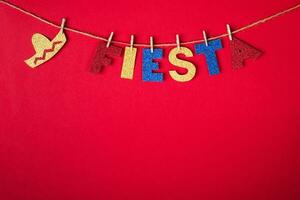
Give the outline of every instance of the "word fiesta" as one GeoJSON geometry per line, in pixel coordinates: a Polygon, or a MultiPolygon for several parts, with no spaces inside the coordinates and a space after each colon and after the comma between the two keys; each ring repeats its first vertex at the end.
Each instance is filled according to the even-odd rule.
{"type": "MultiPolygon", "coordinates": [[[[192,50],[186,47],[181,46],[179,44],[170,50],[168,57],[170,64],[176,67],[185,69],[186,73],[182,74],[175,70],[170,70],[169,74],[175,81],[182,82],[190,81],[195,77],[197,68],[192,62],[179,58],[178,54],[188,58],[194,56],[192,50]]],[[[152,48],[153,40],[151,37],[151,48],[142,48],[142,80],[148,82],[162,82],[164,79],[164,73],[156,71],[160,69],[159,60],[163,58],[163,48],[152,48]]],[[[217,40],[207,41],[194,45],[194,50],[197,55],[203,55],[206,61],[209,75],[216,75],[220,74],[220,69],[217,57],[217,52],[223,48],[221,39],[215,39],[217,40]]],[[[246,59],[253,58],[258,58],[262,53],[260,51],[246,43],[232,36],[230,39],[231,57],[233,68],[236,69],[243,66],[246,59]]],[[[102,41],[97,48],[93,63],[90,70],[94,73],[101,73],[103,68],[111,64],[112,64],[114,57],[122,55],[123,49],[117,46],[106,44],[102,41]]],[[[133,79],[136,60],[137,48],[132,46],[128,47],[125,47],[121,72],[121,78],[128,79],[133,79]]]]}

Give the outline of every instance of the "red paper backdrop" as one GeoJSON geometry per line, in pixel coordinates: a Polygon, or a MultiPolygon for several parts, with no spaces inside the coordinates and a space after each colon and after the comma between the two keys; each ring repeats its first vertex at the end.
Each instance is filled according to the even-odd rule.
{"type": "MultiPolygon", "coordinates": [[[[255,200],[278,199],[291,200],[300,198],[299,132],[300,127],[299,84],[300,63],[299,52],[300,31],[299,26],[300,10],[236,35],[265,52],[264,56],[256,61],[249,61],[246,68],[236,71],[231,70],[228,38],[223,40],[224,49],[218,52],[222,74],[209,77],[203,56],[195,56],[191,59],[197,66],[197,74],[193,81],[186,83],[174,82],[167,73],[171,67],[167,60],[169,49],[164,49],[164,60],[160,61],[161,71],[165,72],[165,81],[161,83],[146,83],[141,80],[141,49],[139,49],[135,73],[133,81],[120,79],[121,59],[115,59],[114,65],[106,67],[102,74],[91,74],[89,69],[98,41],[67,31],[68,43],[58,56],[36,69],[32,69],[25,65],[24,60],[32,56],[34,52],[31,42],[32,33],[40,32],[51,38],[57,33],[56,29],[1,4],[0,9],[0,132],[0,200],[58,200],[62,199],[83,200],[191,200],[206,199],[255,200]]],[[[182,1],[94,0],[61,1],[10,0],[12,2],[59,24],[63,16],[68,18],[66,25],[107,37],[111,31],[115,31],[115,39],[129,41],[130,34],[136,34],[136,42],[147,42],[152,34],[157,42],[175,41],[175,34],[180,34],[182,41],[201,38],[204,28],[211,36],[225,32],[225,24],[229,23],[236,28],[297,4],[298,0],[265,1],[191,0],[182,1]]]]}

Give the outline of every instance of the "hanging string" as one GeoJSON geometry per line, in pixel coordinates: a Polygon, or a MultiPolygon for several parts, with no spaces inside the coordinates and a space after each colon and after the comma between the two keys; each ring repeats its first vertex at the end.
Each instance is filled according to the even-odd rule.
{"type": "MultiPolygon", "coordinates": [[[[273,19],[291,12],[299,8],[300,8],[300,3],[298,3],[298,4],[292,7],[285,10],[279,12],[268,17],[264,18],[232,31],[232,34],[238,33],[267,22],[273,19]]],[[[0,0],[0,4],[1,3],[21,12],[42,22],[49,25],[60,29],[60,25],[58,25],[52,22],[37,15],[19,7],[8,2],[3,0],[0,0]]],[[[79,34],[85,36],[95,39],[103,41],[108,42],[108,39],[103,37],[99,36],[72,28],[68,27],[65,27],[64,30],[65,30],[79,34]]],[[[170,47],[177,46],[177,43],[159,43],[154,45],[156,47],[170,47]]],[[[194,40],[180,43],[182,44],[180,45],[185,45],[198,43],[205,42],[204,38],[199,40],[194,40]]],[[[213,40],[228,37],[228,33],[223,34],[212,37],[211,37],[207,40],[213,40]]],[[[119,41],[111,41],[111,43],[127,46],[130,46],[130,43],[119,41]]],[[[140,47],[150,47],[150,45],[148,44],[139,43],[135,43],[135,46],[140,47]]]]}

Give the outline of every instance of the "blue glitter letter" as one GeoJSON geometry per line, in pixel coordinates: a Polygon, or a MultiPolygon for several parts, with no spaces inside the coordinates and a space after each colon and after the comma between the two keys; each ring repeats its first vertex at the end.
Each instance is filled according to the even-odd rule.
{"type": "Polygon", "coordinates": [[[222,44],[220,39],[217,40],[209,41],[207,46],[204,44],[206,43],[196,44],[195,47],[196,54],[204,54],[206,58],[206,61],[208,65],[209,74],[212,75],[216,75],[220,73],[220,72],[216,55],[216,50],[221,49],[222,49],[222,44]]]}
{"type": "Polygon", "coordinates": [[[159,67],[158,63],[154,62],[153,63],[153,59],[158,59],[162,58],[163,54],[163,53],[162,49],[158,48],[160,49],[153,49],[153,53],[152,54],[150,49],[143,49],[143,64],[142,73],[143,81],[148,81],[159,82],[163,81],[163,73],[154,73],[153,70],[155,70],[159,69],[159,67]]]}

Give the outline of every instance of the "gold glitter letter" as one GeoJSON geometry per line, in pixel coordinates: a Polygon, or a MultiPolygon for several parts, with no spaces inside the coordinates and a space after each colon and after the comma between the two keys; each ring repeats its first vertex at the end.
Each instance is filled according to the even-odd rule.
{"type": "Polygon", "coordinates": [[[126,47],[125,50],[123,63],[122,67],[121,78],[129,79],[133,79],[134,70],[135,62],[136,58],[137,48],[132,47],[126,47]]]}
{"type": "Polygon", "coordinates": [[[196,68],[194,64],[190,62],[177,58],[177,54],[182,54],[186,56],[187,57],[192,57],[193,55],[192,51],[189,49],[185,47],[179,47],[181,48],[176,47],[172,49],[169,54],[169,62],[175,66],[181,67],[187,69],[187,73],[185,74],[180,74],[175,71],[177,70],[171,70],[169,73],[171,77],[175,80],[179,82],[185,82],[189,81],[193,79],[196,73],[196,68]]]}

